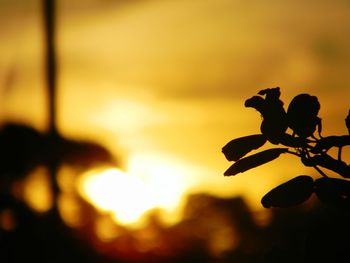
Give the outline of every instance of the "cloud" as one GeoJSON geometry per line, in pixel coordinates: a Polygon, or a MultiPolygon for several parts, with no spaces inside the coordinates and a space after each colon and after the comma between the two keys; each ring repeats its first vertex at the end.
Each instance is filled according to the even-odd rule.
{"type": "Polygon", "coordinates": [[[139,1],[122,9],[112,8],[79,18],[62,16],[61,45],[61,52],[63,71],[77,72],[82,71],[85,79],[94,78],[123,85],[145,87],[164,96],[177,97],[215,97],[238,96],[250,93],[259,89],[278,85],[292,87],[315,87],[325,82],[324,72],[328,70],[331,62],[338,70],[327,76],[327,83],[334,81],[348,83],[346,71],[350,66],[350,60],[333,60],[329,57],[348,57],[350,53],[344,46],[350,44],[349,34],[344,34],[350,22],[350,7],[339,1],[324,1],[320,4],[286,1],[277,5],[260,1],[246,2],[221,0],[191,1],[139,1]]]}

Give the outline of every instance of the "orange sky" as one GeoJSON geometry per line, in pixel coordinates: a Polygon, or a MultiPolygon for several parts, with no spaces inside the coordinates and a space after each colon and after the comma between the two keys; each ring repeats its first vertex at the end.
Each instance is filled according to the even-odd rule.
{"type": "MultiPolygon", "coordinates": [[[[297,93],[306,92],[318,96],[322,106],[320,114],[324,122],[324,133],[342,134],[346,132],[343,122],[349,108],[350,82],[349,74],[350,66],[350,3],[341,0],[303,1],[285,1],[278,3],[273,1],[192,0],[134,1],[103,5],[96,1],[59,1],[58,57],[59,61],[59,127],[64,134],[77,137],[93,138],[100,141],[122,156],[126,165],[133,156],[152,158],[183,168],[190,174],[189,188],[224,195],[247,193],[256,201],[278,181],[283,181],[304,171],[298,160],[288,157],[234,178],[223,178],[222,173],[230,165],[221,154],[221,147],[232,138],[259,132],[260,117],[253,109],[244,109],[243,102],[261,89],[278,86],[282,87],[282,98],[287,104],[297,93]]],[[[0,0],[0,25],[1,34],[0,51],[0,101],[3,106],[0,113],[4,119],[13,119],[28,123],[42,129],[45,125],[45,100],[43,96],[42,65],[40,17],[38,11],[39,1],[29,1],[26,5],[12,4],[8,1],[0,0]]]]}

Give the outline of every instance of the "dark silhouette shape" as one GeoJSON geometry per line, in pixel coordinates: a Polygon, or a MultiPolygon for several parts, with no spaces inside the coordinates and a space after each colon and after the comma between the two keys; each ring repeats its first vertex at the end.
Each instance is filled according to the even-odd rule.
{"type": "MultiPolygon", "coordinates": [[[[76,165],[89,165],[98,162],[116,164],[108,150],[97,144],[85,141],[76,141],[64,138],[59,133],[57,127],[57,74],[58,70],[57,68],[55,40],[56,34],[56,6],[54,0],[43,0],[43,12],[45,40],[46,85],[49,105],[48,114],[48,132],[45,138],[45,147],[44,151],[46,155],[45,163],[49,168],[52,184],[54,199],[56,201],[59,191],[56,179],[57,168],[64,162],[72,163],[76,165]]],[[[57,209],[55,203],[53,210],[57,209]]]]}
{"type": "Polygon", "coordinates": [[[46,81],[47,92],[48,96],[49,116],[49,132],[50,136],[54,136],[58,134],[56,121],[57,117],[56,107],[57,69],[56,54],[55,39],[56,23],[55,0],[43,0],[43,12],[44,26],[45,35],[44,33],[45,40],[45,44],[46,81]]]}
{"type": "Polygon", "coordinates": [[[279,186],[273,189],[264,196],[261,202],[266,209],[273,206],[282,207],[288,207],[300,204],[307,200],[313,192],[314,182],[310,176],[306,176],[302,175],[304,176],[299,176],[294,178],[287,182],[282,184],[279,186]]]}
{"type": "Polygon", "coordinates": [[[75,238],[71,230],[63,222],[58,211],[58,197],[60,193],[57,180],[57,168],[63,164],[86,169],[99,164],[106,164],[117,165],[115,159],[107,149],[93,142],[68,139],[60,135],[57,128],[57,107],[56,103],[57,81],[57,69],[55,53],[55,0],[43,0],[43,18],[44,24],[46,84],[48,99],[48,132],[43,134],[26,125],[9,123],[0,128],[0,255],[0,262],[22,262],[26,261],[45,262],[109,262],[102,259],[100,255],[88,249],[87,245],[75,238]],[[53,205],[49,211],[41,215],[35,213],[23,203],[16,198],[12,191],[12,185],[33,170],[37,165],[45,165],[49,171],[53,205]],[[10,231],[1,228],[3,211],[8,211],[13,217],[14,229],[10,231]]]}
{"type": "Polygon", "coordinates": [[[33,129],[27,126],[12,124],[7,124],[1,128],[0,133],[0,176],[8,175],[16,179],[25,175],[36,166],[45,163],[46,158],[44,136],[33,129]]]}
{"type": "Polygon", "coordinates": [[[222,151],[225,155],[226,159],[230,161],[237,161],[251,151],[255,149],[257,149],[264,145],[266,142],[266,138],[262,135],[258,134],[256,135],[252,135],[235,139],[231,141],[223,147],[222,151]]]}
{"type": "Polygon", "coordinates": [[[281,138],[285,132],[288,126],[287,123],[287,116],[285,111],[283,107],[283,102],[279,99],[280,95],[280,91],[279,88],[268,89],[262,90],[257,94],[265,96],[265,99],[259,96],[255,96],[250,99],[246,100],[245,106],[254,108],[262,114],[263,120],[260,128],[262,133],[270,142],[274,144],[278,144],[281,138]]]}
{"type": "MultiPolygon", "coordinates": [[[[279,99],[280,93],[279,87],[260,91],[259,96],[255,96],[245,101],[245,106],[254,108],[262,114],[261,135],[252,135],[239,138],[233,140],[223,147],[222,151],[227,159],[235,162],[223,175],[232,175],[246,171],[278,158],[281,152],[297,156],[306,167],[312,167],[320,174],[320,178],[315,179],[307,175],[300,175],[276,187],[267,193],[262,199],[262,205],[267,208],[290,208],[282,210],[272,210],[276,217],[269,227],[278,244],[271,246],[266,252],[262,262],[350,262],[350,254],[346,247],[350,233],[349,221],[350,217],[350,180],[350,165],[342,159],[342,148],[350,145],[350,135],[332,136],[323,137],[321,119],[318,115],[320,104],[317,97],[306,94],[297,95],[290,103],[286,113],[283,108],[283,102],[279,99]],[[320,201],[315,204],[312,209],[316,209],[310,215],[297,218],[288,212],[302,207],[298,206],[314,195],[320,201]],[[281,144],[287,148],[274,148],[244,157],[248,153],[264,145],[264,138],[273,144],[281,144]],[[285,221],[276,221],[279,214],[286,214],[289,219],[285,221]],[[332,178],[323,168],[331,171],[344,178],[332,178]],[[333,157],[328,151],[333,148],[338,150],[337,156],[333,157]],[[287,232],[285,228],[291,228],[287,232]]],[[[350,110],[348,115],[345,119],[345,124],[350,133],[350,110]]]]}
{"type": "MultiPolygon", "coordinates": [[[[342,160],[341,152],[343,147],[350,145],[350,135],[321,137],[322,128],[321,120],[318,116],[320,106],[317,97],[306,94],[297,95],[290,103],[286,113],[283,107],[283,102],[279,99],[281,90],[277,87],[260,91],[259,96],[255,96],[245,101],[245,106],[254,108],[262,114],[261,135],[252,135],[239,138],[233,140],[223,147],[222,151],[227,159],[236,162],[223,174],[227,176],[243,172],[271,161],[279,157],[281,153],[288,153],[298,157],[305,166],[315,168],[323,178],[315,181],[309,176],[299,176],[285,183],[270,191],[262,200],[263,207],[286,207],[299,204],[308,199],[312,193],[316,193],[320,200],[330,203],[348,205],[349,191],[349,182],[343,179],[331,179],[320,167],[330,170],[345,178],[350,178],[350,165],[342,160]],[[252,150],[259,148],[265,144],[265,139],[274,144],[280,144],[289,148],[275,148],[267,150],[245,157],[244,156],[252,150]],[[336,159],[327,153],[332,148],[338,148],[338,155],[336,159]],[[286,132],[288,127],[292,130],[292,135],[286,132]],[[317,128],[318,136],[314,135],[317,128]]],[[[348,130],[350,126],[350,110],[345,122],[348,130]]]]}
{"type": "Polygon", "coordinates": [[[73,166],[78,166],[87,169],[94,165],[103,164],[111,164],[115,165],[116,163],[111,153],[100,145],[86,141],[77,141],[68,139],[58,136],[53,140],[50,136],[40,133],[34,129],[24,125],[9,123],[0,128],[0,176],[10,176],[15,180],[29,173],[34,168],[39,165],[44,165],[49,166],[50,160],[55,159],[59,165],[66,164],[73,166]]]}
{"type": "Polygon", "coordinates": [[[321,126],[321,119],[317,116],[320,109],[320,105],[318,101],[317,97],[306,94],[300,94],[293,98],[293,99],[289,105],[287,112],[288,124],[290,127],[299,137],[306,138],[313,135],[317,126],[319,126],[319,134],[321,130],[320,124],[321,126]]]}
{"type": "Polygon", "coordinates": [[[328,203],[342,207],[350,207],[350,182],[341,179],[335,178],[320,178],[315,181],[315,192],[319,199],[326,203],[328,203]]]}
{"type": "Polygon", "coordinates": [[[271,161],[279,157],[281,153],[286,153],[288,149],[286,148],[276,148],[272,149],[269,149],[249,156],[238,160],[223,174],[226,176],[230,176],[235,175],[239,173],[242,173],[248,170],[266,163],[271,161]]]}

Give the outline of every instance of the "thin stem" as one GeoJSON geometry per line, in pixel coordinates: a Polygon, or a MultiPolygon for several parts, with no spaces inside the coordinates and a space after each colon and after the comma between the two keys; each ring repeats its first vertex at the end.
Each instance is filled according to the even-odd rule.
{"type": "MultiPolygon", "coordinates": [[[[323,177],[328,178],[328,176],[319,168],[318,168],[316,164],[312,166],[315,170],[319,172],[323,177]]],[[[308,151],[306,151],[306,154],[308,158],[312,158],[311,157],[308,151]]]]}
{"type": "Polygon", "coordinates": [[[314,134],[310,136],[315,139],[316,143],[319,139],[314,135],[314,134]]]}
{"type": "Polygon", "coordinates": [[[294,155],[298,157],[303,157],[301,155],[295,152],[287,150],[289,151],[285,152],[293,155],[294,155]]]}
{"type": "Polygon", "coordinates": [[[328,178],[328,176],[319,168],[315,165],[315,166],[312,167],[319,172],[323,177],[328,178]]]}
{"type": "Polygon", "coordinates": [[[338,160],[341,161],[342,147],[339,147],[338,152],[338,160]]]}
{"type": "MultiPolygon", "coordinates": [[[[313,166],[312,167],[324,177],[328,178],[328,176],[319,168],[315,165],[313,166]]],[[[294,155],[301,158],[302,156],[302,155],[292,151],[289,151],[288,149],[287,153],[294,155]]],[[[308,152],[307,155],[309,156],[308,152]]]]}

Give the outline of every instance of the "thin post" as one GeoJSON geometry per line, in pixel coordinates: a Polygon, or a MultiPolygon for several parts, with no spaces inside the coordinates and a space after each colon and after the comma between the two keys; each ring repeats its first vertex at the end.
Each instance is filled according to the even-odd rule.
{"type": "Polygon", "coordinates": [[[43,0],[43,16],[44,20],[45,54],[46,84],[48,100],[48,137],[51,147],[48,151],[49,158],[48,163],[48,167],[51,179],[51,183],[53,198],[53,204],[52,213],[56,219],[58,214],[57,199],[60,192],[56,177],[57,176],[58,164],[56,150],[55,148],[59,139],[57,128],[57,121],[56,117],[57,109],[56,105],[57,77],[56,52],[55,49],[55,0],[43,0]]]}
{"type": "Polygon", "coordinates": [[[48,129],[49,135],[53,137],[57,135],[57,127],[56,96],[57,74],[57,69],[55,51],[55,4],[54,0],[43,0],[44,17],[45,37],[45,41],[46,45],[45,49],[46,69],[46,81],[48,101],[48,129]]]}

